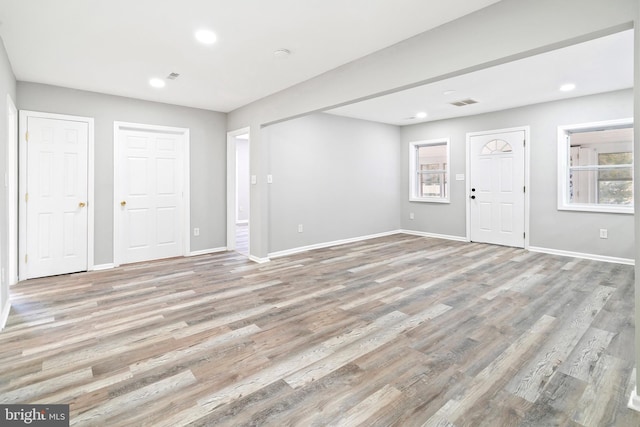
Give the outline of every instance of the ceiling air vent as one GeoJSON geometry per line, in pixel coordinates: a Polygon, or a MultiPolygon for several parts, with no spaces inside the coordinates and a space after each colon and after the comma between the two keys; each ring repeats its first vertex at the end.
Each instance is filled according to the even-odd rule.
{"type": "Polygon", "coordinates": [[[460,107],[477,103],[479,102],[475,100],[470,98],[468,99],[461,100],[459,101],[453,102],[450,104],[458,107],[460,107]]]}
{"type": "Polygon", "coordinates": [[[167,79],[172,80],[174,80],[178,78],[180,74],[179,73],[171,72],[167,77],[167,79]]]}

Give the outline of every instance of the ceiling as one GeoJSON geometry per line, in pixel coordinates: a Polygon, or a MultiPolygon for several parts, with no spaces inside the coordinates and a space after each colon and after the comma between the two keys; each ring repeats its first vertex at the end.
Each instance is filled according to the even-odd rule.
{"type": "Polygon", "coordinates": [[[0,0],[0,32],[16,77],[20,81],[35,82],[225,112],[230,111],[383,48],[497,2],[497,0],[310,0],[182,0],[178,2],[163,0],[0,0]],[[195,41],[194,32],[202,27],[216,32],[217,42],[212,45],[202,45],[195,41]],[[151,77],[165,78],[171,73],[181,74],[176,80],[167,80],[165,88],[157,89],[148,85],[151,77]],[[287,49],[292,53],[282,59],[273,55],[276,49],[287,49]]]}
{"type": "Polygon", "coordinates": [[[402,126],[416,123],[490,112],[543,102],[605,92],[633,87],[633,30],[626,31],[475,72],[327,111],[333,114],[402,126]],[[478,103],[459,107],[450,103],[470,98],[478,103]],[[570,82],[577,86],[573,91],[561,92],[559,86],[570,82]],[[415,117],[418,112],[426,112],[428,117],[420,119],[415,117]]]}

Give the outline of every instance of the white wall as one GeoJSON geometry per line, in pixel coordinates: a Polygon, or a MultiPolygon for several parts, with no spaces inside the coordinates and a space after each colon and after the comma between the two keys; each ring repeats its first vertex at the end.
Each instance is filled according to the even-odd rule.
{"type": "Polygon", "coordinates": [[[523,126],[530,126],[531,133],[530,148],[530,245],[550,249],[629,259],[634,258],[633,215],[625,214],[594,213],[557,210],[557,126],[564,125],[633,117],[633,90],[615,92],[540,104],[479,115],[406,126],[402,128],[402,140],[403,158],[408,159],[408,144],[413,141],[446,137],[451,138],[451,204],[409,202],[408,197],[408,160],[402,162],[402,184],[404,195],[402,199],[402,226],[405,229],[461,237],[466,237],[466,204],[467,198],[465,182],[453,179],[456,174],[465,174],[466,133],[523,126]],[[608,239],[599,239],[599,228],[608,228],[608,239]],[[409,220],[409,212],[415,213],[415,220],[409,220]]]}
{"type": "Polygon", "coordinates": [[[113,121],[119,121],[190,128],[190,164],[191,228],[200,227],[200,236],[190,236],[192,251],[226,247],[226,115],[222,113],[127,98],[33,83],[19,82],[17,86],[18,104],[19,109],[93,117],[95,122],[95,264],[110,264],[113,259],[113,121]]]}
{"type": "MultiPolygon", "coordinates": [[[[7,141],[7,131],[8,127],[7,118],[7,104],[6,99],[8,94],[15,104],[16,100],[16,80],[9,62],[5,48],[1,38],[0,39],[0,141],[2,141],[0,147],[0,177],[4,177],[4,175],[7,171],[7,148],[8,144],[17,144],[17,141],[7,141]]],[[[9,251],[8,240],[8,233],[9,227],[7,215],[7,190],[4,185],[0,185],[0,268],[5,272],[5,276],[4,280],[0,281],[0,330],[3,326],[4,317],[8,314],[3,312],[9,299],[9,280],[6,276],[8,271],[8,264],[7,255],[9,251]]]]}
{"type": "MultiPolygon", "coordinates": [[[[635,17],[635,31],[634,86],[635,90],[634,95],[634,153],[640,153],[640,54],[638,53],[640,49],[640,0],[637,0],[637,7],[635,17]]],[[[640,244],[635,246],[635,301],[635,325],[640,325],[640,244]]],[[[638,384],[640,384],[640,342],[640,327],[635,327],[635,338],[636,386],[631,395],[632,399],[638,397],[638,384]]],[[[634,202],[635,212],[640,212],[640,180],[634,178],[634,202]]],[[[640,215],[635,215],[635,219],[634,223],[635,227],[634,232],[635,240],[640,242],[640,215]]],[[[640,177],[640,161],[634,161],[634,177],[640,177]]],[[[635,410],[640,410],[639,404],[640,402],[632,400],[635,410]]]]}
{"type": "Polygon", "coordinates": [[[398,143],[400,135],[399,127],[324,114],[316,114],[267,127],[268,145],[273,184],[269,184],[270,199],[269,212],[270,253],[341,240],[397,230],[399,226],[400,147],[398,143]],[[303,233],[298,232],[298,224],[303,224],[303,233]]]}

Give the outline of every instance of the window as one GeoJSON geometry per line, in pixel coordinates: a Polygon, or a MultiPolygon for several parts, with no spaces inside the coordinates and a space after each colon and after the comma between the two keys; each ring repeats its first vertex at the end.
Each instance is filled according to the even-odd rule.
{"type": "Polygon", "coordinates": [[[510,144],[504,140],[494,139],[485,144],[481,151],[481,155],[490,155],[496,153],[500,154],[501,153],[507,153],[512,152],[512,148],[510,144]]]}
{"type": "Polygon", "coordinates": [[[445,203],[449,202],[449,138],[414,142],[410,143],[410,201],[437,202],[445,203]]]}
{"type": "Polygon", "coordinates": [[[558,127],[559,144],[559,174],[558,209],[603,212],[633,213],[633,123],[631,119],[558,127]]]}

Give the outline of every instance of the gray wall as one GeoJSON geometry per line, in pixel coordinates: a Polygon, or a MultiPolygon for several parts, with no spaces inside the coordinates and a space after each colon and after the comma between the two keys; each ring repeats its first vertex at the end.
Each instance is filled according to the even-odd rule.
{"type": "Polygon", "coordinates": [[[251,254],[264,258],[268,250],[268,192],[265,176],[269,173],[268,150],[263,148],[261,125],[302,115],[404,88],[439,80],[581,41],[632,27],[639,0],[615,0],[613,7],[611,0],[537,0],[503,0],[486,8],[396,44],[231,112],[228,116],[228,130],[251,127],[251,173],[258,176],[258,184],[251,189],[251,254]]]}
{"type": "MultiPolygon", "coordinates": [[[[9,62],[5,48],[1,38],[0,39],[0,141],[2,141],[0,151],[0,177],[3,177],[7,170],[7,144],[12,143],[17,145],[17,141],[7,141],[7,131],[8,127],[7,122],[7,94],[11,97],[14,103],[16,103],[16,80],[9,62]]],[[[8,239],[7,199],[6,188],[4,185],[0,185],[0,251],[1,255],[0,260],[0,266],[5,272],[8,272],[8,266],[7,255],[9,250],[8,239]]],[[[9,280],[6,276],[0,285],[0,300],[2,303],[0,313],[9,297],[8,292],[9,280]]]]}
{"type": "Polygon", "coordinates": [[[191,252],[226,246],[226,114],[204,110],[171,105],[33,83],[19,82],[17,86],[18,108],[24,110],[94,117],[95,127],[95,265],[113,263],[113,121],[120,121],[190,128],[190,162],[191,228],[200,227],[199,237],[191,236],[191,252]]]}
{"type": "Polygon", "coordinates": [[[269,187],[269,213],[270,253],[300,247],[397,230],[400,224],[398,212],[399,203],[400,167],[399,127],[324,114],[316,114],[267,127],[270,167],[274,182],[269,187]],[[305,231],[298,233],[298,224],[302,224],[305,231]]]}
{"type": "Polygon", "coordinates": [[[564,125],[633,117],[633,90],[626,90],[541,104],[480,115],[402,127],[402,182],[403,192],[401,212],[402,225],[404,229],[462,237],[466,236],[466,189],[464,181],[454,181],[455,174],[465,174],[465,155],[466,133],[528,125],[531,129],[530,154],[530,245],[544,248],[632,259],[634,258],[633,215],[562,211],[557,211],[557,126],[564,125]],[[451,140],[451,204],[444,204],[408,202],[408,142],[449,136],[451,140]],[[608,239],[599,239],[599,228],[608,228],[608,239]],[[414,212],[415,220],[409,220],[409,212],[414,212]]]}

